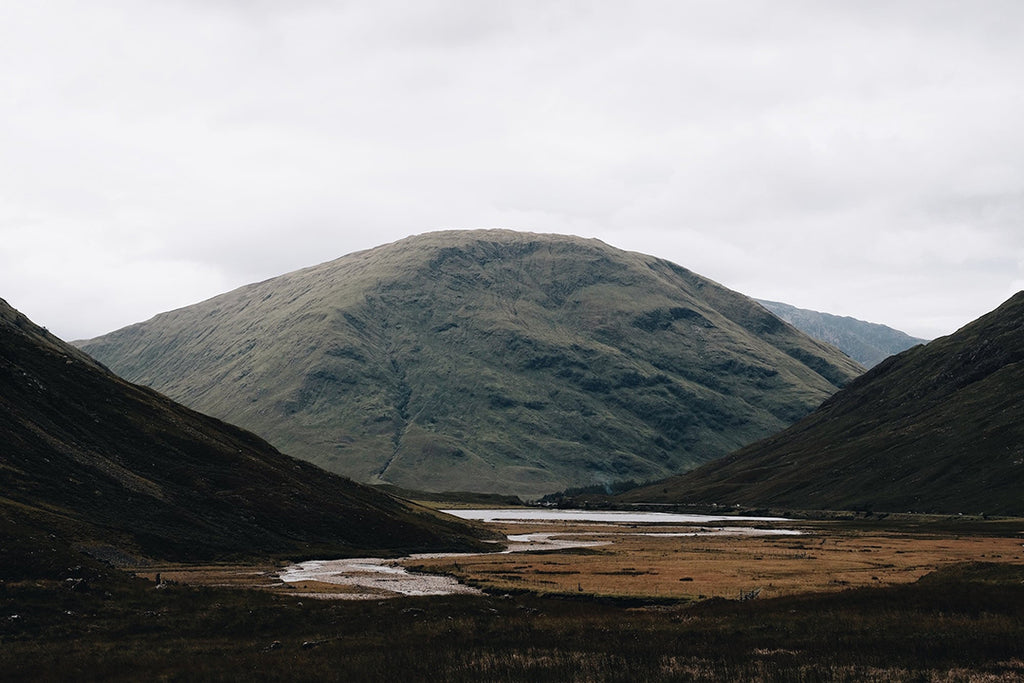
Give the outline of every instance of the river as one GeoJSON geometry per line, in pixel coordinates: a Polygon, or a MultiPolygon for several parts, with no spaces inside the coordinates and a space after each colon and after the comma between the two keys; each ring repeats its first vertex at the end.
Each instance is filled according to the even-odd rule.
{"type": "Polygon", "coordinates": [[[793,521],[786,518],[774,517],[717,516],[707,515],[636,511],[594,510],[542,508],[515,508],[511,509],[446,509],[440,511],[463,519],[489,522],[529,522],[562,521],[623,524],[691,524],[704,525],[728,521],[753,522],[782,522],[793,521]]]}
{"type": "MultiPolygon", "coordinates": [[[[632,535],[685,537],[711,535],[799,535],[799,531],[790,529],[721,525],[722,522],[773,523],[792,521],[784,518],[698,515],[655,512],[559,509],[450,509],[441,511],[463,519],[495,523],[539,523],[564,522],[612,525],[614,530],[549,532],[509,535],[505,553],[597,546],[611,543],[610,536],[632,535]],[[658,525],[693,526],[685,531],[656,531],[658,525]]],[[[363,558],[332,560],[313,560],[285,567],[278,576],[284,583],[294,585],[315,582],[344,586],[344,592],[323,592],[299,590],[294,595],[322,598],[345,599],[378,599],[408,595],[480,594],[478,590],[460,583],[452,577],[408,572],[400,563],[406,560],[471,556],[467,553],[424,553],[397,559],[363,558]]]]}

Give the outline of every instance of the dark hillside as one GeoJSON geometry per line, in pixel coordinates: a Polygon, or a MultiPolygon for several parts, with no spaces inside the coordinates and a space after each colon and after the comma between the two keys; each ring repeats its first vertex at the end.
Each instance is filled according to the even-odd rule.
{"type": "Polygon", "coordinates": [[[576,237],[484,230],[427,233],[258,283],[82,343],[82,347],[127,379],[149,385],[191,406],[259,433],[284,451],[360,480],[430,491],[456,490],[536,495],[572,486],[657,478],[691,468],[793,423],[863,369],[832,347],[810,339],[751,300],[670,262],[576,237]]]}
{"type": "Polygon", "coordinates": [[[475,545],[470,526],[400,501],[281,454],[254,435],[185,408],[150,390],[123,381],[81,352],[55,338],[0,300],[0,564],[4,575],[42,571],[69,561],[78,549],[124,562],[135,555],[166,560],[198,560],[297,555],[399,552],[415,549],[464,548],[475,545]]]}
{"type": "Polygon", "coordinates": [[[952,334],[887,359],[829,399],[817,411],[790,428],[692,472],[624,495],[628,500],[639,500],[788,506],[801,508],[1005,514],[1024,515],[1024,295],[1022,291],[993,311],[952,334]]]}

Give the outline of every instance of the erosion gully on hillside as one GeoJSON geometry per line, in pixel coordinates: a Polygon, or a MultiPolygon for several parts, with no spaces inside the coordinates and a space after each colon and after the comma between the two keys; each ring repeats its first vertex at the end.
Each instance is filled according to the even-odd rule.
{"type": "Polygon", "coordinates": [[[581,238],[500,230],[438,232],[419,235],[246,286],[85,342],[80,347],[128,380],[147,385],[195,409],[257,433],[285,453],[362,482],[431,491],[476,491],[534,497],[573,487],[626,480],[651,481],[684,471],[789,426],[864,370],[839,351],[788,326],[752,300],[671,262],[581,238]]]}

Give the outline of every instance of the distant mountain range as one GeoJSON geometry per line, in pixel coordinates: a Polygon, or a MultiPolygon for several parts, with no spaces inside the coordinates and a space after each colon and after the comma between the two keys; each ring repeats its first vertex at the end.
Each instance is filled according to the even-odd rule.
{"type": "Polygon", "coordinates": [[[1024,292],[1019,293],[995,310],[948,336],[889,358],[827,400],[818,410],[788,429],[684,475],[625,493],[623,499],[633,501],[731,504],[822,509],[846,509],[1016,515],[1024,514],[1024,292]]]}
{"type": "Polygon", "coordinates": [[[844,355],[785,324],[754,301],[665,260],[615,249],[596,240],[498,230],[427,233],[258,283],[79,344],[126,379],[151,386],[188,405],[257,432],[285,452],[363,481],[431,491],[462,490],[535,495],[575,486],[629,479],[648,480],[683,471],[787,427],[864,370],[844,355]]]}
{"type": "Polygon", "coordinates": [[[396,553],[412,550],[480,548],[479,531],[459,520],[407,503],[284,455],[254,435],[181,406],[153,391],[121,380],[80,351],[56,339],[0,299],[0,581],[58,575],[92,557],[124,565],[145,560],[190,561],[396,553]]]}
{"type": "Polygon", "coordinates": [[[776,315],[810,336],[835,346],[868,369],[887,357],[928,341],[911,336],[884,325],[862,321],[848,316],[839,316],[795,307],[788,304],[758,299],[759,303],[776,315]]]}

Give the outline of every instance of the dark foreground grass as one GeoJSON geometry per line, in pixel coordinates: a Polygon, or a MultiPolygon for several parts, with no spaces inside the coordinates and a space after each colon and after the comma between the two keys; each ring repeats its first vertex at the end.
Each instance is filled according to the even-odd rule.
{"type": "Polygon", "coordinates": [[[1024,567],[1011,565],[963,565],[949,568],[910,585],[745,602],[715,600],[696,604],[640,607],[530,596],[410,598],[375,602],[334,602],[303,600],[254,591],[201,589],[177,585],[158,590],[141,581],[100,587],[30,584],[0,586],[0,678],[7,680],[378,680],[433,681],[846,680],[1022,680],[1024,669],[1024,567]]]}

